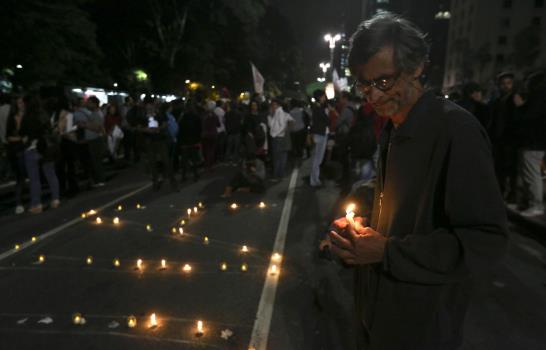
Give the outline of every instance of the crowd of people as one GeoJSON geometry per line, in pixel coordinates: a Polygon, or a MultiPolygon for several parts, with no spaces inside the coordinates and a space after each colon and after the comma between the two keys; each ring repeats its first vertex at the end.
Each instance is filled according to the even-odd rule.
{"type": "MultiPolygon", "coordinates": [[[[346,191],[367,184],[374,179],[381,131],[388,118],[378,116],[368,101],[343,90],[335,100],[328,100],[323,90],[316,90],[310,100],[286,99],[273,99],[269,101],[258,95],[245,102],[225,99],[213,101],[202,98],[178,99],[169,103],[148,97],[141,100],[128,96],[122,105],[111,103],[101,105],[97,97],[69,99],[65,96],[43,99],[31,94],[20,96],[1,95],[0,130],[1,145],[0,176],[4,181],[15,180],[15,213],[24,213],[23,190],[28,178],[30,199],[27,210],[32,213],[42,212],[42,180],[46,180],[50,195],[49,208],[58,208],[61,198],[74,196],[83,188],[102,187],[106,181],[104,167],[105,162],[144,163],[151,176],[154,190],[159,190],[166,180],[174,191],[191,175],[196,182],[202,173],[211,171],[216,163],[224,163],[239,167],[239,171],[226,186],[223,197],[228,197],[235,191],[264,192],[267,178],[272,182],[280,181],[285,175],[288,164],[297,164],[310,157],[309,185],[316,188],[323,186],[324,175],[320,171],[329,165],[338,170],[335,178],[346,191]]],[[[460,106],[471,112],[482,124],[491,141],[499,185],[507,203],[528,216],[543,215],[542,203],[545,138],[544,74],[530,75],[525,83],[525,94],[517,90],[513,73],[504,73],[498,76],[498,96],[486,102],[478,83],[465,84],[460,98],[453,94],[460,106]]]]}

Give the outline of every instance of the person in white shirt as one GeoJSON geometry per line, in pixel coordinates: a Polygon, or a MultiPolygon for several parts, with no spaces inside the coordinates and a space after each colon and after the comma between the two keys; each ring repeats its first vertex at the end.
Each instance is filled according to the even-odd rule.
{"type": "Polygon", "coordinates": [[[290,114],[284,111],[278,100],[273,100],[271,103],[271,112],[268,118],[268,123],[272,140],[272,146],[273,164],[274,172],[273,177],[278,180],[283,177],[286,165],[290,142],[290,136],[288,130],[289,123],[295,122],[290,114]]]}

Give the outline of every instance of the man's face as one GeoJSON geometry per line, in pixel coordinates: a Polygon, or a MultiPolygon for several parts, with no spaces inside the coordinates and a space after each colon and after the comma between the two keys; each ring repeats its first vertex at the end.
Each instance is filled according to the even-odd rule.
{"type": "Polygon", "coordinates": [[[500,82],[499,87],[503,94],[505,94],[510,93],[513,89],[513,79],[509,77],[503,77],[500,82]]]}
{"type": "Polygon", "coordinates": [[[279,105],[277,102],[272,102],[271,105],[271,110],[273,113],[278,109],[279,105]]]}
{"type": "Polygon", "coordinates": [[[375,111],[381,116],[392,116],[404,111],[409,110],[415,101],[415,95],[418,89],[419,84],[416,78],[421,74],[423,68],[419,68],[412,75],[398,70],[394,63],[393,51],[392,47],[383,47],[365,63],[356,67],[356,76],[360,81],[377,82],[381,81],[389,82],[388,86],[393,85],[389,89],[381,90],[376,86],[368,87],[362,91],[365,95],[365,99],[370,102],[375,111]]]}

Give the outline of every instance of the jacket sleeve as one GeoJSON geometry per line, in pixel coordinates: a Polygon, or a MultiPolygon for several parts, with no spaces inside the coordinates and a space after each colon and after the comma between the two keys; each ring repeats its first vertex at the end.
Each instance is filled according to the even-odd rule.
{"type": "Polygon", "coordinates": [[[443,210],[447,224],[429,233],[410,234],[403,238],[390,237],[385,248],[383,268],[396,279],[412,283],[439,284],[454,282],[465,278],[469,275],[484,272],[503,256],[507,241],[507,226],[506,213],[493,168],[489,142],[485,132],[477,123],[459,121],[453,133],[446,157],[445,170],[445,188],[440,197],[444,199],[444,206],[443,210]]]}

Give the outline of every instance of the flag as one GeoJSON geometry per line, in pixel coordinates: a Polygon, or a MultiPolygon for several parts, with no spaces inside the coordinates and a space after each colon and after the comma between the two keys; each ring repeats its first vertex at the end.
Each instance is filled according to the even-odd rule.
{"type": "Polygon", "coordinates": [[[336,69],[333,69],[332,77],[332,81],[334,86],[334,88],[336,91],[340,91],[341,90],[341,86],[339,76],[336,69]]]}
{"type": "Polygon", "coordinates": [[[263,94],[264,79],[263,77],[251,61],[252,75],[253,75],[254,89],[256,93],[263,94]]]}

